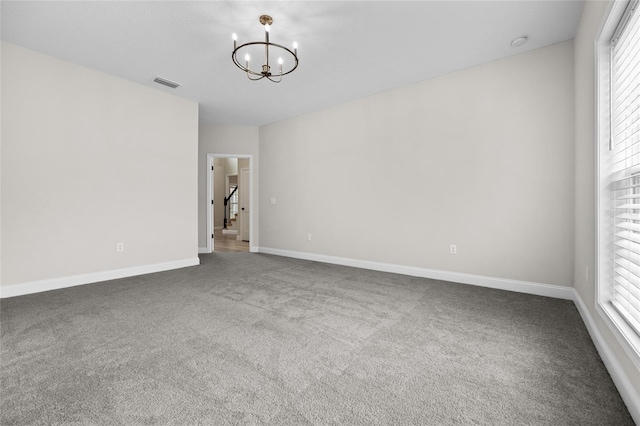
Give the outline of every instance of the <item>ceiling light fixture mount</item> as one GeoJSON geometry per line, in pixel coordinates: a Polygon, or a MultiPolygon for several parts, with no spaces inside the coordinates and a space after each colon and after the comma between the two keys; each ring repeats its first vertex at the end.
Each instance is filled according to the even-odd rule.
{"type": "Polygon", "coordinates": [[[270,42],[269,37],[270,28],[273,23],[273,18],[268,15],[261,15],[258,20],[265,28],[265,40],[245,43],[241,45],[237,46],[237,35],[233,33],[233,43],[234,49],[232,53],[232,59],[235,65],[247,74],[247,77],[251,80],[259,80],[266,78],[271,81],[277,83],[281,81],[283,76],[291,73],[298,67],[297,42],[293,42],[293,50],[279,44],[270,42]],[[251,56],[249,52],[254,52],[257,47],[258,52],[264,46],[264,62],[261,66],[261,70],[252,70],[250,66],[251,56]],[[275,52],[279,53],[278,62],[278,72],[272,72],[271,67],[270,58],[275,52]],[[244,54],[244,64],[237,58],[242,50],[244,54]],[[282,54],[287,58],[286,63],[288,67],[285,72],[282,67],[285,63],[282,54]]]}

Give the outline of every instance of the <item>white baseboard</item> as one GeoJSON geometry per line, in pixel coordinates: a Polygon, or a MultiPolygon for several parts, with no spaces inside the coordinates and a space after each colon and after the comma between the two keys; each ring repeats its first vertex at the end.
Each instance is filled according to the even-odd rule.
{"type": "Polygon", "coordinates": [[[574,302],[578,310],[596,348],[631,415],[636,424],[640,425],[640,395],[638,395],[631,383],[630,379],[624,372],[619,363],[617,358],[610,349],[606,342],[599,331],[588,309],[577,291],[573,288],[574,298],[574,302]]]}
{"type": "Polygon", "coordinates": [[[222,232],[222,234],[236,235],[238,234],[238,230],[230,229],[223,229],[222,232]]]}
{"type": "Polygon", "coordinates": [[[259,247],[258,252],[263,253],[334,264],[419,277],[453,282],[524,293],[568,300],[574,300],[574,292],[572,287],[568,287],[484,276],[400,265],[369,261],[285,250],[263,247],[259,247]]]}
{"type": "Polygon", "coordinates": [[[192,266],[200,265],[199,257],[180,260],[113,270],[44,280],[34,281],[18,284],[8,285],[0,287],[0,298],[7,298],[53,290],[110,280],[152,273],[192,266]]]}
{"type": "Polygon", "coordinates": [[[208,254],[212,252],[206,247],[199,247],[198,249],[198,253],[201,254],[208,254]]]}

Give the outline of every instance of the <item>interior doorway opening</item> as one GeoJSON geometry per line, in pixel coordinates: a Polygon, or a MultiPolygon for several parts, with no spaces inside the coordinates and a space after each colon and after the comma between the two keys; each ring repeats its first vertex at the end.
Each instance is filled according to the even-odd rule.
{"type": "Polygon", "coordinates": [[[252,251],[251,244],[253,232],[253,218],[252,207],[253,197],[251,191],[252,175],[252,157],[247,155],[213,154],[208,154],[208,200],[207,225],[209,237],[207,247],[208,252],[241,252],[252,251]]]}

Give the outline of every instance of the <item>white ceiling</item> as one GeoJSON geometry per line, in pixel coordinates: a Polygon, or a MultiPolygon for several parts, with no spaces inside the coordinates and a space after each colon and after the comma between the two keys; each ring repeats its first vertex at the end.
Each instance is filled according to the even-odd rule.
{"type": "Polygon", "coordinates": [[[458,70],[574,38],[582,7],[582,1],[286,1],[253,2],[233,1],[74,1],[52,2],[2,0],[1,5],[2,40],[200,102],[200,122],[227,125],[263,125],[458,70]],[[294,40],[299,43],[300,68],[277,85],[265,80],[252,82],[231,62],[232,32],[237,33],[239,43],[262,40],[265,32],[257,19],[262,13],[274,17],[270,41],[289,46],[294,40]],[[151,82],[156,75],[183,84],[177,89],[170,89],[151,82]],[[511,47],[510,40],[523,35],[530,37],[528,43],[518,48],[511,47]]]}

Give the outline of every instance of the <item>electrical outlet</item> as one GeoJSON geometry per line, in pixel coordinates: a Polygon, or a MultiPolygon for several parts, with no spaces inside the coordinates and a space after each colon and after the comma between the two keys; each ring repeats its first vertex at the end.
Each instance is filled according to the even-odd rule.
{"type": "Polygon", "coordinates": [[[116,244],[116,252],[123,252],[124,250],[124,243],[120,242],[116,244]]]}
{"type": "Polygon", "coordinates": [[[308,241],[311,241],[312,240],[312,236],[311,233],[308,233],[307,238],[308,241]]]}
{"type": "Polygon", "coordinates": [[[456,255],[457,253],[457,246],[455,244],[451,244],[450,247],[450,254],[452,255],[456,255]]]}

